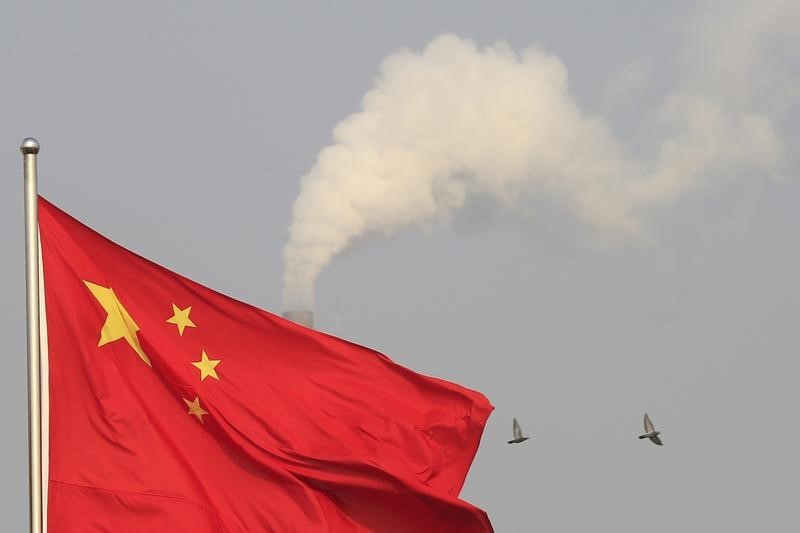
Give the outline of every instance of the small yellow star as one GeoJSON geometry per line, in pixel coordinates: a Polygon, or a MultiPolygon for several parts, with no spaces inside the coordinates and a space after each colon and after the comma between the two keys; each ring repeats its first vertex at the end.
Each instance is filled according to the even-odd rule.
{"type": "Polygon", "coordinates": [[[193,401],[183,399],[189,409],[188,414],[195,416],[201,423],[204,423],[202,416],[209,414],[200,405],[199,398],[197,395],[193,401]]]}
{"type": "Polygon", "coordinates": [[[214,368],[222,361],[220,360],[213,360],[209,359],[205,351],[202,351],[201,360],[196,362],[190,363],[201,371],[201,381],[203,381],[206,377],[210,376],[215,379],[220,380],[214,368]]]}
{"type": "Polygon", "coordinates": [[[191,305],[181,311],[173,302],[172,306],[173,310],[173,316],[165,321],[177,325],[180,337],[182,335],[186,327],[196,327],[196,326],[189,317],[191,310],[191,305]]]}

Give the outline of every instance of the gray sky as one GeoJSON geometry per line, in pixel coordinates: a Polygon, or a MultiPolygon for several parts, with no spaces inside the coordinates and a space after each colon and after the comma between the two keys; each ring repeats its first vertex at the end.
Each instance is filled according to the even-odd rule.
{"type": "MultiPolygon", "coordinates": [[[[0,511],[8,530],[22,530],[27,522],[23,217],[20,140],[30,134],[40,139],[40,192],[62,208],[124,246],[212,288],[278,313],[282,310],[283,250],[301,177],[309,173],[338,123],[361,109],[361,99],[379,76],[382,59],[406,48],[416,57],[441,34],[452,33],[483,48],[504,40],[517,55],[533,45],[558,58],[568,73],[566,93],[584,117],[596,117],[623,149],[619,160],[649,170],[666,135],[654,124],[670,101],[685,102],[698,93],[719,105],[724,117],[759,116],[775,136],[726,136],[736,128],[710,129],[713,156],[698,167],[673,165],[681,187],[655,201],[628,204],[642,228],[637,238],[598,239],[593,219],[559,195],[524,196],[524,209],[507,210],[479,194],[445,224],[409,224],[387,239],[363,238],[323,270],[316,287],[316,316],[319,328],[380,350],[403,365],[483,391],[496,407],[462,496],[487,511],[497,531],[740,532],[786,530],[796,523],[800,394],[797,337],[800,324],[798,141],[798,48],[774,36],[800,31],[790,2],[765,3],[766,8],[687,2],[463,2],[341,3],[133,2],[126,7],[78,1],[63,5],[35,2],[6,4],[0,12],[0,168],[0,247],[0,334],[6,343],[0,397],[5,415],[0,462],[0,511]],[[646,410],[663,433],[663,449],[636,439],[646,410]],[[514,415],[533,439],[517,447],[506,447],[514,415]]],[[[683,146],[697,146],[692,128],[668,131],[683,146]]],[[[701,129],[709,115],[701,110],[678,117],[701,129]]]]}

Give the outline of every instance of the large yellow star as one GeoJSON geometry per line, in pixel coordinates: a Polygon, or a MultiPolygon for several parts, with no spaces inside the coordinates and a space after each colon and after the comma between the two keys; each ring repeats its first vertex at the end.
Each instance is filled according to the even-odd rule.
{"type": "Polygon", "coordinates": [[[204,423],[202,416],[209,414],[200,405],[199,398],[197,395],[193,401],[183,399],[189,409],[190,410],[186,413],[194,416],[202,423],[204,423]]]}
{"type": "Polygon", "coordinates": [[[191,305],[184,309],[179,309],[173,302],[172,306],[173,310],[173,316],[165,321],[177,325],[180,337],[182,335],[186,327],[196,327],[196,326],[189,317],[191,310],[191,305]]]}
{"type": "Polygon", "coordinates": [[[152,366],[149,358],[141,348],[136,332],[140,329],[116,296],[113,289],[97,285],[87,281],[83,281],[108,315],[102,328],[98,347],[123,338],[136,352],[139,356],[148,366],[152,366]]]}
{"type": "Polygon", "coordinates": [[[201,381],[203,381],[206,377],[210,376],[215,379],[220,380],[215,370],[215,368],[222,360],[213,360],[209,359],[205,351],[202,351],[201,360],[196,362],[190,363],[201,371],[201,381]]]}

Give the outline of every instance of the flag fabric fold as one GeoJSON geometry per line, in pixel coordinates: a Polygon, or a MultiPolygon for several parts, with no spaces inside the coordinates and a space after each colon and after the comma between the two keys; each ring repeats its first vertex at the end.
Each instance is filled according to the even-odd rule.
{"type": "Polygon", "coordinates": [[[444,532],[492,531],[486,513],[458,498],[492,407],[483,395],[455,384],[414,373],[377,352],[302,326],[212,291],[114,244],[40,197],[39,216],[49,352],[50,439],[49,444],[48,524],[50,532],[74,531],[299,532],[331,531],[444,532]]]}

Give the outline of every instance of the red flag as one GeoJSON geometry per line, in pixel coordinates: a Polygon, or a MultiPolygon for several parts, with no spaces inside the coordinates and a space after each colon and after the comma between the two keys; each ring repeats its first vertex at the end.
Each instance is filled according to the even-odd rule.
{"type": "Polygon", "coordinates": [[[485,512],[457,499],[492,407],[483,395],[460,386],[414,373],[374,351],[304,327],[212,291],[116,245],[40,198],[39,216],[49,352],[49,446],[48,523],[50,531],[176,532],[343,531],[420,532],[492,531],[485,512]]]}

